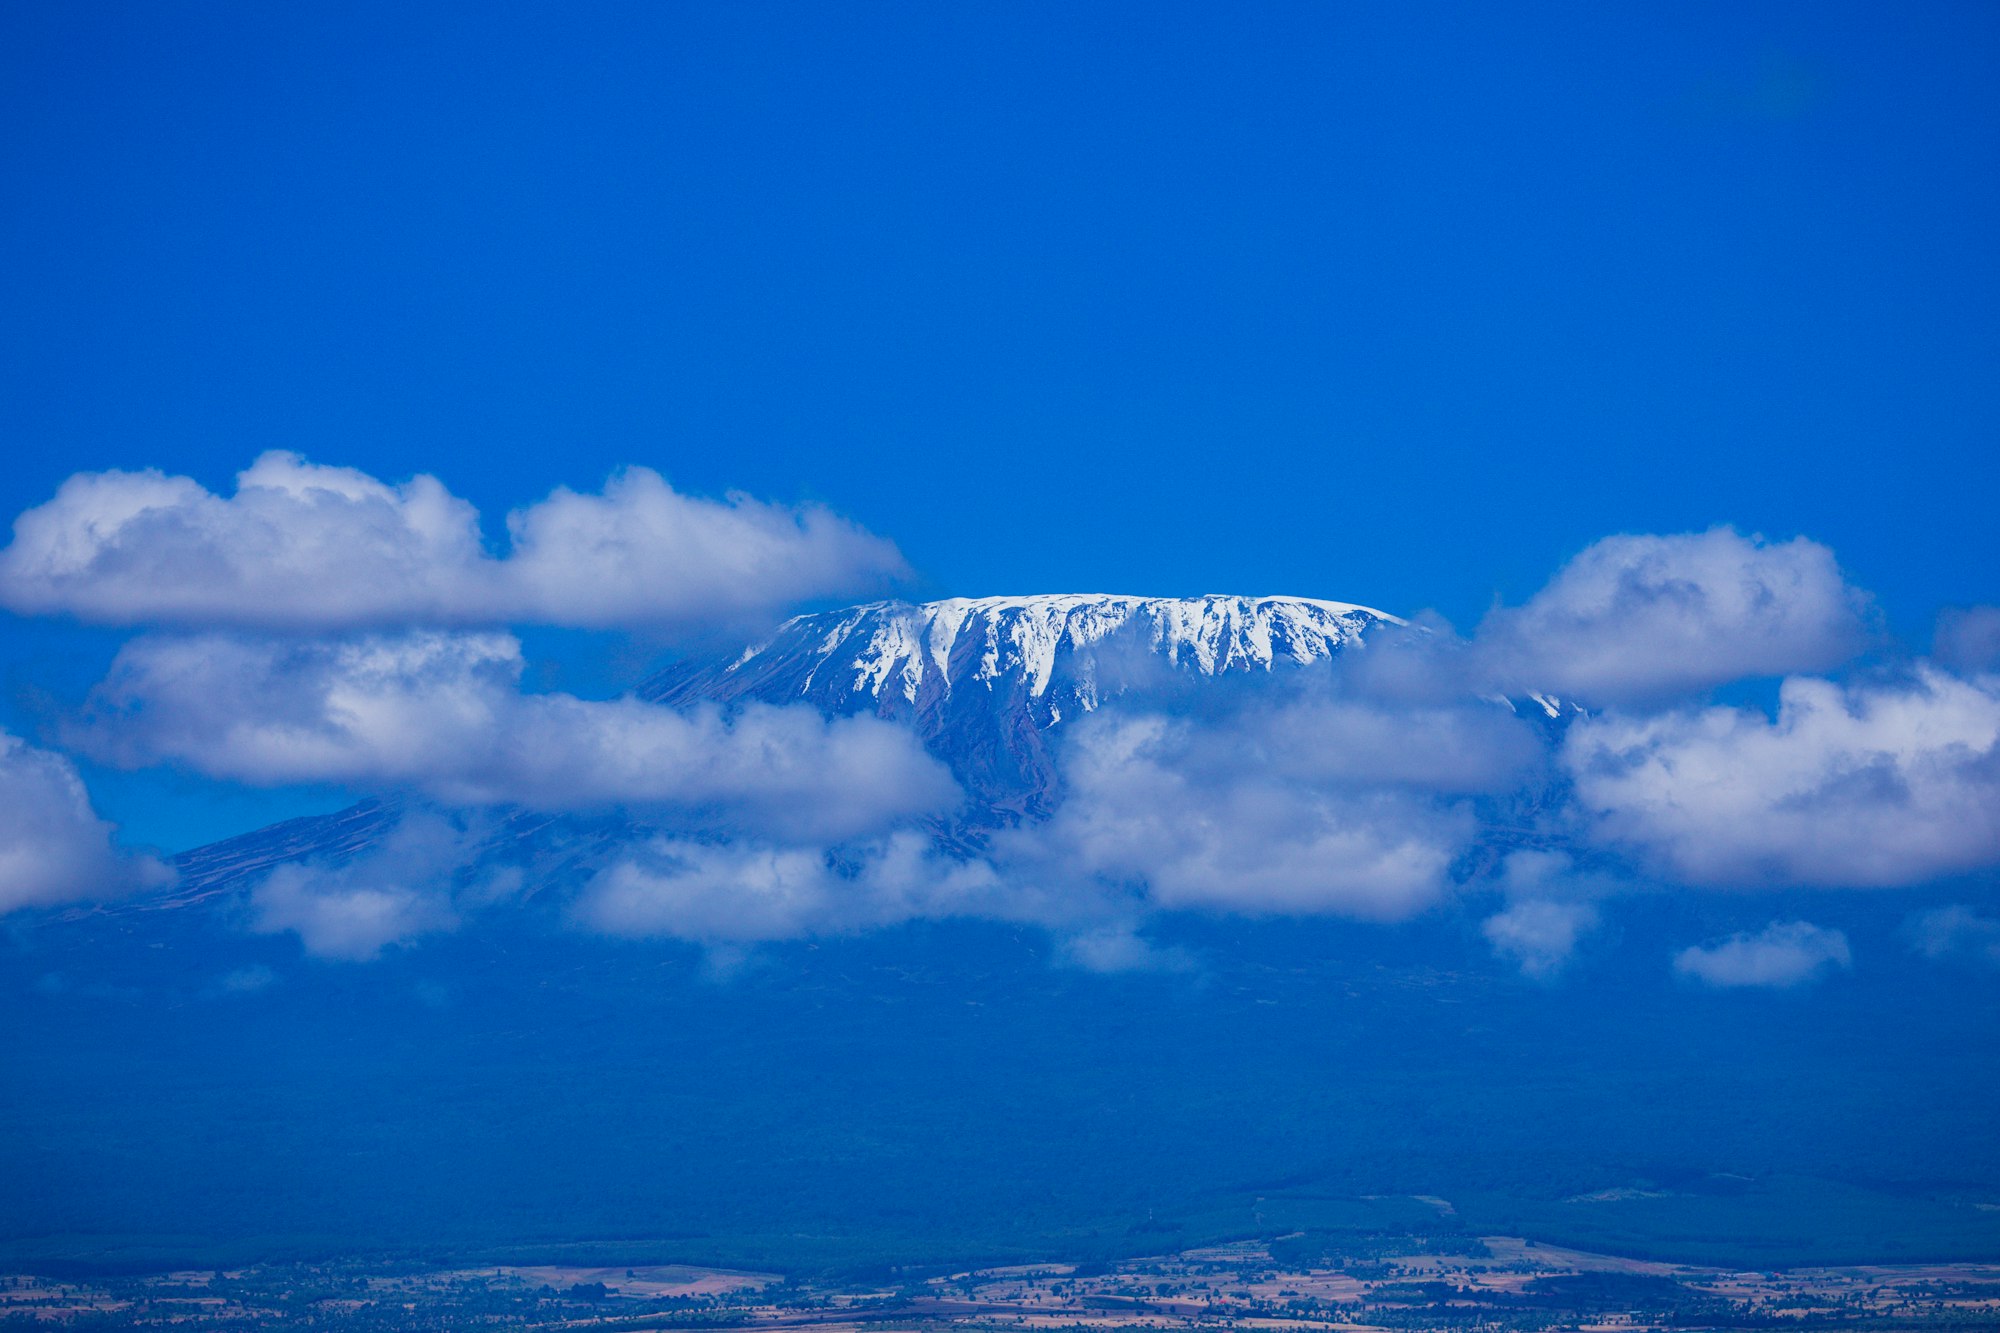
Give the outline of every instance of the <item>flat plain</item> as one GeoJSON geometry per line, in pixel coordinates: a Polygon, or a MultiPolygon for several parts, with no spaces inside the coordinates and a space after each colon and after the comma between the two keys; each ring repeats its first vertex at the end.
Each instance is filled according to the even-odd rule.
{"type": "Polygon", "coordinates": [[[239,1330],[269,1328],[364,1330],[401,1328],[659,1331],[726,1328],[751,1330],[1040,1329],[1175,1329],[1230,1328],[1366,1331],[1424,1329],[1658,1331],[1694,1329],[1904,1330],[2000,1328],[2000,1264],[1885,1265],[1744,1271],[1630,1259],[1497,1236],[1448,1242],[1414,1237],[1347,1238],[1346,1252],[1298,1262],[1304,1235],[1186,1250],[1099,1265],[1021,1264],[944,1273],[890,1272],[878,1280],[797,1280],[774,1274],[674,1265],[622,1267],[543,1265],[435,1269],[355,1262],[61,1279],[23,1275],[0,1277],[0,1328],[239,1330]]]}

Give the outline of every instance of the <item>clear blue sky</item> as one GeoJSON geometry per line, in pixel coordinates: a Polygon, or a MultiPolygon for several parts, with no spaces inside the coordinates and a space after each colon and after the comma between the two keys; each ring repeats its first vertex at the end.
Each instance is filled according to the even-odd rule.
{"type": "Polygon", "coordinates": [[[630,462],[656,466],[682,488],[824,500],[899,542],[933,591],[1297,592],[1475,619],[1494,597],[1523,598],[1566,556],[1606,532],[1737,525],[1828,542],[1917,644],[1940,604],[2000,600],[2000,246],[2000,6],[1970,5],[383,5],[8,5],[0,15],[0,432],[0,509],[17,514],[77,469],[155,465],[219,486],[263,448],[286,447],[395,478],[430,470],[491,514],[630,462]]]}

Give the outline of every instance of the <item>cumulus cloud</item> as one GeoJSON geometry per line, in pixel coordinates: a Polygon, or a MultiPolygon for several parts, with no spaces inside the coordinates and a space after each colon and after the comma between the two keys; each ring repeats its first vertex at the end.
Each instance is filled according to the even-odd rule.
{"type": "Polygon", "coordinates": [[[1849,968],[1852,956],[1844,933],[1802,921],[1774,922],[1756,933],[1741,932],[1715,944],[1685,948],[1674,957],[1674,969],[1678,974],[1716,988],[1762,987],[1787,988],[1815,979],[1827,971],[1849,968]]]}
{"type": "Polygon", "coordinates": [[[1969,906],[1951,905],[1919,913],[1906,924],[1905,932],[1915,950],[1930,959],[1966,958],[2000,966],[2000,919],[1982,915],[1969,906]]]}
{"type": "Polygon", "coordinates": [[[903,921],[992,912],[1000,885],[994,870],[982,861],[959,861],[939,853],[924,836],[906,831],[837,852],[823,847],[741,843],[719,844],[661,837],[633,850],[594,877],[578,900],[577,917],[585,926],[615,935],[678,938],[708,944],[744,943],[844,932],[903,921]]]}
{"type": "Polygon", "coordinates": [[[28,745],[15,737],[0,731],[0,913],[24,907],[114,896],[167,881],[171,874],[155,859],[123,853],[113,843],[114,828],[96,815],[75,766],[62,755],[28,745]]]}
{"type": "Polygon", "coordinates": [[[174,761],[211,776],[255,783],[327,782],[411,787],[457,805],[511,804],[546,810],[631,807],[783,837],[837,839],[873,833],[901,820],[950,810],[960,796],[947,770],[904,728],[872,718],[827,719],[806,706],[752,705],[730,714],[713,705],[679,709],[632,700],[588,701],[561,694],[522,694],[516,686],[523,666],[519,643],[507,634],[424,633],[302,643],[215,635],[139,639],[125,645],[95,696],[80,740],[108,760],[133,765],[174,761]]]}
{"type": "Polygon", "coordinates": [[[1595,819],[1596,835],[1638,849],[1664,870],[1693,884],[1746,886],[1787,883],[1866,887],[1910,884],[2000,861],[2000,678],[1963,679],[1925,666],[1905,682],[1843,685],[1803,677],[1783,682],[1776,720],[1752,709],[1714,708],[1644,717],[1593,717],[1571,726],[1563,750],[1579,802],[1595,819]]]}
{"type": "Polygon", "coordinates": [[[590,627],[671,625],[734,620],[806,599],[870,588],[906,573],[895,546],[818,507],[790,508],[736,494],[719,501],[680,494],[650,469],[634,468],[613,476],[600,495],[561,490],[507,517],[510,550],[498,558],[483,549],[477,511],[427,475],[393,486],[353,469],[314,465],[293,454],[272,451],[238,476],[234,495],[218,496],[191,479],[153,471],[76,473],[46,502],[16,519],[12,544],[0,553],[0,604],[26,614],[64,614],[97,623],[326,629],[519,623],[590,627]]]}
{"type": "Polygon", "coordinates": [[[1536,691],[1572,697],[1591,704],[1654,700],[1703,690],[1742,678],[1824,670],[1850,659],[1867,641],[1867,599],[1844,581],[1831,550],[1803,538],[1776,544],[1723,527],[1695,534],[1615,536],[1599,541],[1575,557],[1526,605],[1492,612],[1475,635],[1476,661],[1498,687],[1513,693],[1536,691]]]}
{"type": "Polygon", "coordinates": [[[1062,960],[1101,972],[1182,968],[1186,958],[1148,943],[1138,931],[1148,913],[1162,911],[1325,914],[1386,921],[1406,918],[1448,891],[1452,860],[1468,846],[1477,827],[1462,793],[1508,786],[1537,761],[1531,733],[1503,707],[1420,708],[1402,737],[1382,711],[1353,701],[1281,696],[1202,720],[1102,712],[1075,725],[1059,748],[1064,795],[1052,819],[997,833],[978,857],[947,856],[913,831],[837,846],[800,840],[711,841],[668,837],[632,850],[596,876],[579,899],[576,916],[588,927],[617,934],[673,936],[711,944],[737,944],[953,916],[1033,923],[1053,931],[1062,960]]]}
{"type": "Polygon", "coordinates": [[[1451,861],[1469,842],[1475,826],[1468,808],[1389,783],[1362,782],[1347,761],[1329,760],[1330,772],[1313,773],[1301,753],[1297,767],[1266,768],[1250,744],[1268,718],[1221,727],[1150,715],[1099,715],[1077,726],[1064,747],[1065,800],[1047,824],[996,839],[995,851],[1012,874],[1045,883],[1082,882],[1124,888],[1158,908],[1320,914],[1387,920],[1408,917],[1443,893],[1451,861]]]}

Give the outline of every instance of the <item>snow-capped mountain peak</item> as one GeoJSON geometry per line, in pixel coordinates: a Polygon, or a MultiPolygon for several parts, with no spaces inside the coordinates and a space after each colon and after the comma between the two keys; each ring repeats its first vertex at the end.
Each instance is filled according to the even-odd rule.
{"type": "Polygon", "coordinates": [[[732,661],[682,663],[642,686],[641,697],[668,703],[716,702],[811,703],[831,715],[866,713],[908,721],[980,801],[1029,815],[1046,810],[1054,776],[1046,735],[1121,695],[1141,697],[1174,681],[1311,666],[1360,647],[1376,628],[1405,622],[1365,606],[1321,599],[1214,595],[1182,598],[1081,594],[948,599],[925,603],[879,602],[797,617],[732,661]]]}
{"type": "Polygon", "coordinates": [[[1213,595],[1183,598],[1082,594],[947,599],[927,603],[879,602],[791,620],[729,667],[731,675],[761,677],[782,659],[803,668],[797,683],[800,695],[827,700],[898,697],[911,706],[976,684],[991,689],[1018,686],[1029,700],[1045,700],[1060,681],[1071,699],[1050,701],[1055,709],[1067,701],[1086,711],[1100,703],[1094,658],[1109,643],[1129,643],[1184,671],[1206,676],[1322,660],[1360,642],[1364,633],[1378,623],[1402,624],[1397,618],[1364,606],[1320,599],[1213,595]]]}

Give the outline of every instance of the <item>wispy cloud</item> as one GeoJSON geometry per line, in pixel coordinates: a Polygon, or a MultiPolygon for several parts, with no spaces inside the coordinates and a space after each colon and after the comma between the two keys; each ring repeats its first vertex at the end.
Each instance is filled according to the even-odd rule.
{"type": "Polygon", "coordinates": [[[1516,964],[1526,976],[1542,979],[1555,975],[1568,962],[1582,936],[1598,923],[1598,909],[1587,903],[1527,900],[1511,904],[1482,923],[1482,932],[1498,955],[1516,964]]]}
{"type": "Polygon", "coordinates": [[[2000,966],[2000,918],[1985,915],[1965,904],[1955,904],[1918,913],[1905,925],[1905,933],[1916,950],[1931,960],[1963,958],[2000,966]]]}

